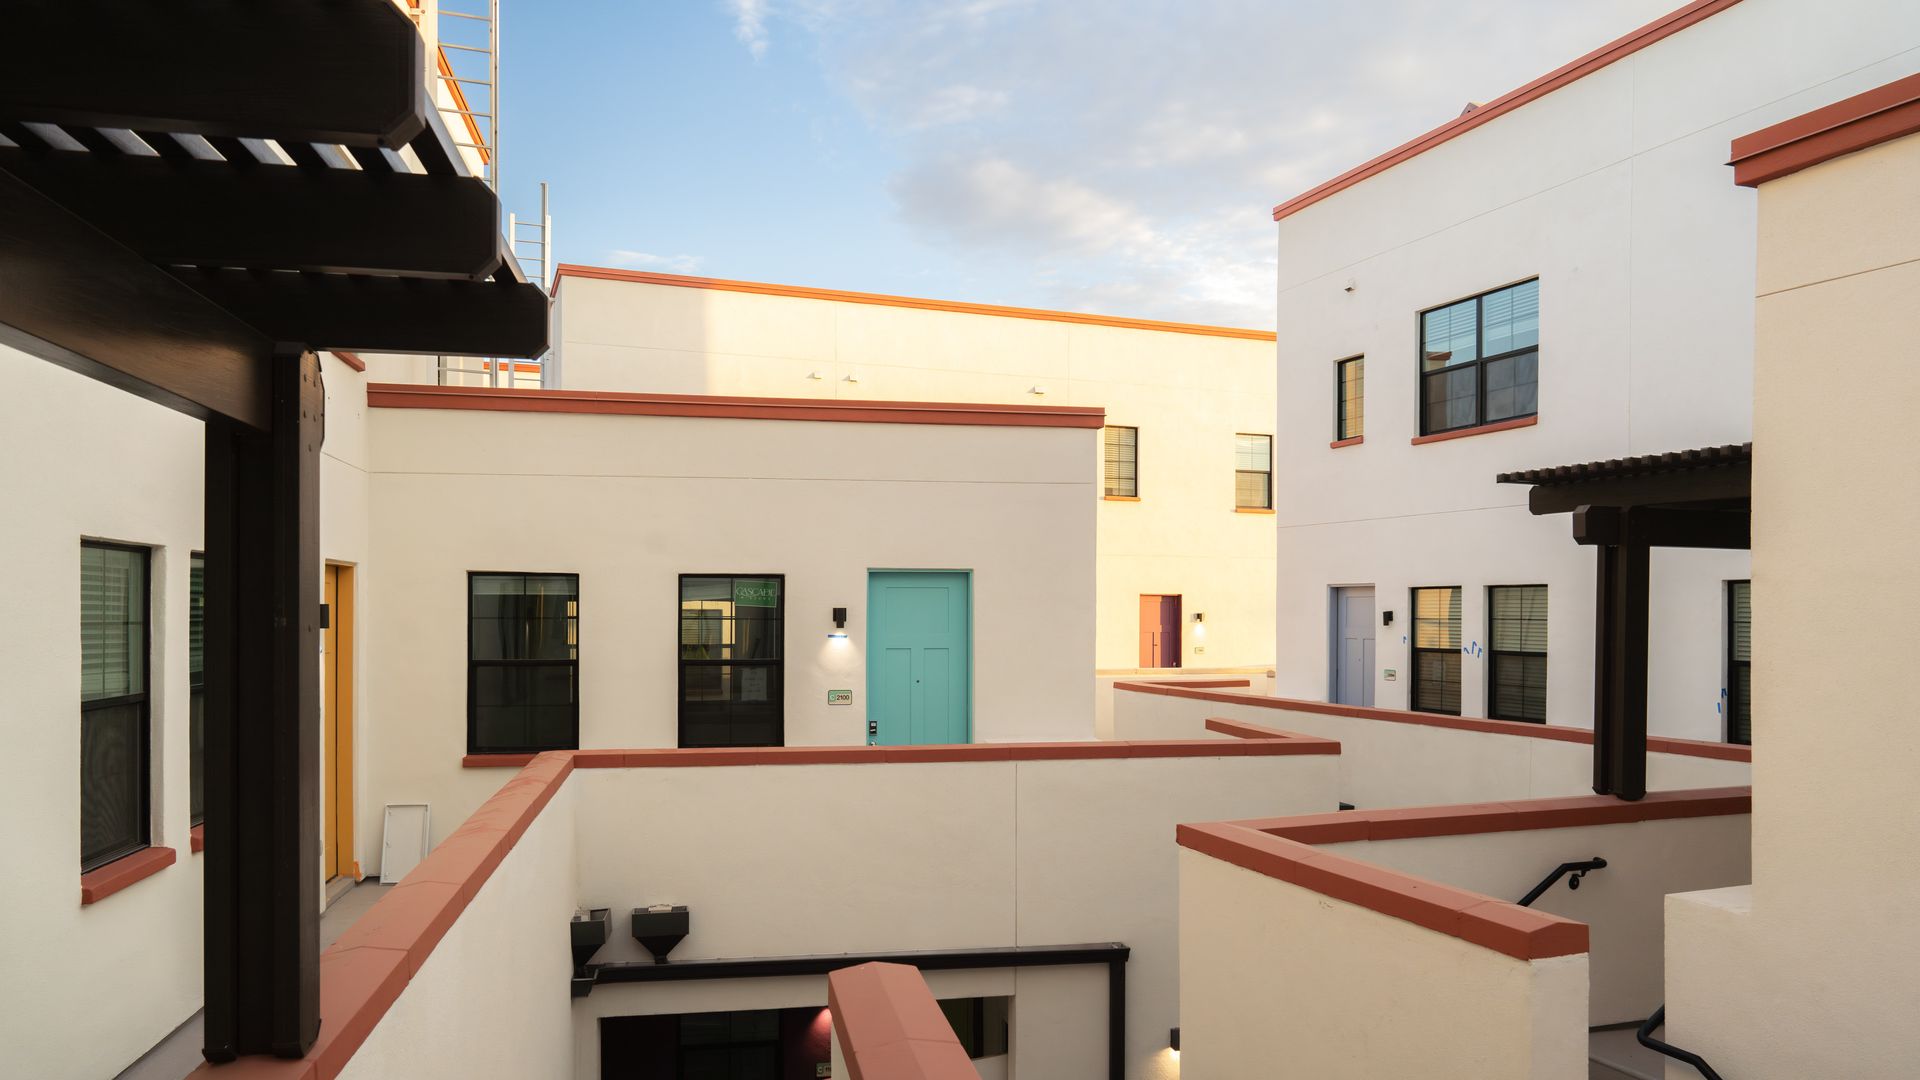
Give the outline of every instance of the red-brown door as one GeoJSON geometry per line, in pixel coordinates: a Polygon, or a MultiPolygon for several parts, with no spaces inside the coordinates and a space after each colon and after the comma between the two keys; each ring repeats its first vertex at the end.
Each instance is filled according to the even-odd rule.
{"type": "Polygon", "coordinates": [[[1140,600],[1140,667],[1145,668],[1179,668],[1181,655],[1180,628],[1181,597],[1177,595],[1141,595],[1140,600]]]}

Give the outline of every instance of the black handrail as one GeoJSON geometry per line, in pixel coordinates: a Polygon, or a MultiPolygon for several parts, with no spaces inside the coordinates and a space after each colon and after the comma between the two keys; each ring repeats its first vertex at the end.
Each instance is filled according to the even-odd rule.
{"type": "Polygon", "coordinates": [[[1608,864],[1604,858],[1596,857],[1585,861],[1562,863],[1557,867],[1521,899],[1517,902],[1519,906],[1529,906],[1552,887],[1563,875],[1572,874],[1569,884],[1569,889],[1577,890],[1584,875],[1591,871],[1605,868],[1608,864]]]}
{"type": "Polygon", "coordinates": [[[1638,1028],[1637,1037],[1640,1044],[1661,1054],[1676,1059],[1693,1067],[1707,1080],[1724,1080],[1700,1055],[1670,1045],[1654,1037],[1653,1033],[1664,1025],[1664,1003],[1638,1028]]]}

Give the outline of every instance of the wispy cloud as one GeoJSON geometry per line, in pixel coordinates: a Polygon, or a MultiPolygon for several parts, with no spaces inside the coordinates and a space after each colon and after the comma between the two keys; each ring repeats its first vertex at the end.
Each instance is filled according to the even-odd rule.
{"type": "Polygon", "coordinates": [[[763,58],[768,48],[769,38],[766,23],[768,14],[766,0],[724,0],[733,19],[735,35],[756,60],[763,58]]]}
{"type": "Polygon", "coordinates": [[[664,273],[693,274],[699,269],[701,257],[683,254],[661,255],[625,249],[610,249],[604,256],[607,264],[616,267],[664,273]]]}
{"type": "Polygon", "coordinates": [[[1103,0],[783,0],[770,15],[761,0],[732,0],[733,10],[752,9],[738,24],[743,41],[763,41],[769,16],[812,36],[827,76],[897,148],[901,163],[888,184],[898,218],[925,240],[966,256],[1029,266],[1028,292],[1061,306],[1108,307],[1129,314],[1270,324],[1272,316],[1272,205],[1458,113],[1466,101],[1492,98],[1668,10],[1675,0],[1594,0],[1573,6],[1516,0],[1385,0],[1333,5],[1292,0],[1135,0],[1117,6],[1103,0]]]}

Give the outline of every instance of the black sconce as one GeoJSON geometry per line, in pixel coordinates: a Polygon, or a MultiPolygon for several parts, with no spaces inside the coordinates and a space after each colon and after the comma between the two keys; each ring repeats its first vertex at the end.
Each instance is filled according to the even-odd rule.
{"type": "Polygon", "coordinates": [[[1193,617],[1193,621],[1197,624],[1204,624],[1204,612],[1196,612],[1193,617]]]}
{"type": "Polygon", "coordinates": [[[686,906],[653,905],[655,906],[633,909],[631,919],[631,935],[653,956],[656,964],[665,964],[672,949],[678,945],[690,931],[690,912],[686,906]]]}
{"type": "Polygon", "coordinates": [[[1170,1028],[1169,1044],[1169,1048],[1177,1053],[1180,1049],[1180,1028],[1177,1026],[1170,1028]]]}
{"type": "Polygon", "coordinates": [[[832,619],[836,628],[845,628],[847,617],[847,608],[843,607],[834,607],[832,610],[832,619]]]}
{"type": "Polygon", "coordinates": [[[1384,610],[1382,617],[1382,626],[1391,626],[1393,622],[1393,610],[1384,610]]]}

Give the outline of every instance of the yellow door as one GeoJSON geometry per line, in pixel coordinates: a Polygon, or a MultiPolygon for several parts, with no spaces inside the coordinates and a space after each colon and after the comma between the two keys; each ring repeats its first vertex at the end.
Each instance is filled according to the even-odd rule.
{"type": "Polygon", "coordinates": [[[330,880],[345,873],[359,879],[357,863],[352,857],[353,847],[352,719],[353,627],[353,568],[331,564],[326,567],[324,597],[330,616],[323,637],[323,744],[324,792],[323,839],[326,878],[330,880]]]}

